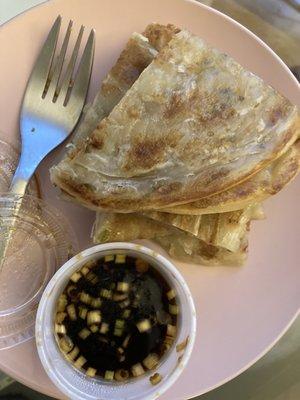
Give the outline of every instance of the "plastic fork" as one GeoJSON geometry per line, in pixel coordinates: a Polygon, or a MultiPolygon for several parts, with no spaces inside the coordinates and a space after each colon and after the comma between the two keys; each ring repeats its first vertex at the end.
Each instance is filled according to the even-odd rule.
{"type": "Polygon", "coordinates": [[[54,57],[61,24],[61,16],[58,16],[51,29],[34,66],[24,95],[20,117],[20,127],[22,142],[22,149],[20,159],[10,187],[10,193],[17,195],[20,200],[15,203],[12,222],[9,232],[5,232],[6,236],[1,242],[0,249],[0,269],[3,263],[18,213],[22,203],[22,197],[25,193],[29,181],[39,164],[47,155],[67,138],[73,130],[79,119],[85,102],[90,80],[94,55],[95,35],[94,29],[90,33],[77,70],[74,77],[75,66],[82,38],[84,27],[81,26],[75,45],[64,74],[62,72],[72,28],[72,20],[69,24],[59,53],[56,59],[54,57]]]}

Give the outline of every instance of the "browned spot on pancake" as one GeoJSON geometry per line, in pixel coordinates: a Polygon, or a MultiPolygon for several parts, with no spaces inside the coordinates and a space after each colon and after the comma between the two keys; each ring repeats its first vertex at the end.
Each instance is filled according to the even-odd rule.
{"type": "Polygon", "coordinates": [[[79,151],[77,146],[76,148],[72,149],[68,152],[67,157],[71,160],[75,158],[79,151]]]}
{"type": "Polygon", "coordinates": [[[134,118],[135,119],[139,117],[140,115],[140,113],[138,109],[133,107],[131,107],[127,109],[127,114],[130,118],[134,118]]]}
{"type": "Polygon", "coordinates": [[[106,136],[107,136],[107,133],[105,129],[106,119],[103,119],[97,126],[96,128],[90,136],[89,143],[91,145],[98,149],[99,149],[103,148],[106,136]]]}
{"type": "Polygon", "coordinates": [[[149,42],[153,47],[159,51],[160,50],[167,45],[168,42],[172,39],[175,34],[180,32],[180,29],[175,26],[171,24],[165,25],[155,24],[151,24],[149,25],[148,25],[143,33],[144,36],[148,38],[149,42]]]}
{"type": "Polygon", "coordinates": [[[60,179],[65,186],[72,189],[73,192],[80,194],[84,196],[84,199],[86,199],[90,200],[90,196],[89,195],[91,187],[88,185],[76,182],[76,181],[69,176],[63,177],[65,176],[61,176],[60,179]]]}
{"type": "Polygon", "coordinates": [[[168,146],[172,148],[176,147],[178,143],[181,139],[182,137],[182,133],[178,131],[170,131],[172,132],[168,132],[165,137],[165,142],[168,146]]]}
{"type": "Polygon", "coordinates": [[[270,112],[269,117],[269,124],[273,126],[274,125],[282,118],[284,114],[283,109],[281,106],[278,106],[270,112]]]}
{"type": "Polygon", "coordinates": [[[183,106],[182,98],[179,93],[173,93],[168,104],[167,104],[163,114],[165,118],[170,118],[182,110],[183,106]]]}
{"type": "Polygon", "coordinates": [[[288,130],[285,136],[283,142],[282,140],[283,145],[285,145],[291,140],[295,133],[295,130],[293,126],[292,128],[288,129],[288,130]]]}
{"type": "Polygon", "coordinates": [[[137,140],[133,145],[131,149],[128,154],[126,165],[123,167],[127,170],[131,170],[129,169],[138,167],[136,168],[148,169],[156,165],[161,159],[163,155],[165,148],[165,141],[161,138],[159,139],[146,139],[142,141],[137,140]]]}
{"type": "Polygon", "coordinates": [[[182,185],[182,183],[178,182],[174,182],[167,184],[158,188],[157,192],[164,195],[168,195],[174,192],[176,192],[181,189],[182,185]]]}
{"type": "Polygon", "coordinates": [[[214,257],[217,253],[219,251],[217,247],[210,244],[207,244],[203,242],[202,252],[203,256],[208,258],[209,259],[214,257]]]}
{"type": "Polygon", "coordinates": [[[144,169],[148,169],[153,167],[161,162],[165,153],[166,149],[170,149],[176,147],[176,146],[182,137],[181,133],[177,131],[170,131],[165,133],[165,136],[157,139],[153,138],[146,138],[143,140],[136,139],[128,153],[127,159],[126,163],[124,167],[127,172],[132,168],[133,170],[135,167],[144,169]]]}
{"type": "Polygon", "coordinates": [[[269,191],[273,195],[279,192],[285,185],[290,179],[296,175],[299,170],[299,164],[297,160],[295,160],[289,164],[287,168],[283,171],[283,173],[280,178],[280,179],[275,180],[275,181],[269,191]]]}
{"type": "MultiPolygon", "coordinates": [[[[273,126],[282,121],[286,121],[291,115],[295,108],[287,99],[281,98],[280,98],[275,106],[269,112],[269,114],[267,118],[269,126],[273,126]]],[[[295,117],[295,118],[292,124],[289,129],[295,130],[299,129],[299,121],[300,121],[299,117],[295,117]]]]}
{"type": "Polygon", "coordinates": [[[187,101],[186,108],[192,112],[196,120],[200,123],[210,124],[221,123],[225,120],[232,118],[236,112],[233,107],[234,103],[234,96],[230,96],[230,90],[225,97],[224,94],[225,88],[221,94],[221,92],[211,93],[202,93],[199,89],[195,89],[190,95],[187,101]]]}
{"type": "Polygon", "coordinates": [[[221,168],[220,170],[215,172],[211,174],[209,178],[209,182],[213,182],[213,181],[217,180],[217,181],[227,176],[229,172],[229,170],[225,168],[221,168]]]}
{"type": "Polygon", "coordinates": [[[240,198],[246,197],[252,193],[254,188],[246,186],[242,186],[241,188],[237,187],[238,188],[232,188],[232,189],[233,194],[235,192],[237,193],[237,197],[242,197],[240,198]]]}
{"type": "Polygon", "coordinates": [[[91,137],[91,142],[90,140],[91,145],[100,150],[103,147],[104,143],[104,139],[103,135],[99,134],[98,132],[94,132],[91,137]]]}
{"type": "Polygon", "coordinates": [[[274,195],[279,192],[282,188],[282,185],[280,184],[274,184],[271,189],[270,192],[273,196],[274,195]]]}

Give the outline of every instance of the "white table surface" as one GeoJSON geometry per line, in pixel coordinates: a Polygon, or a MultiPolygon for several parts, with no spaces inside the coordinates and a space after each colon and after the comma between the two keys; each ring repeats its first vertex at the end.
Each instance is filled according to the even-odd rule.
{"type": "MultiPolygon", "coordinates": [[[[200,396],[199,400],[300,400],[300,316],[290,329],[273,349],[252,367],[235,379],[219,388],[207,394],[200,396]]],[[[45,2],[45,0],[0,0],[0,25],[22,12],[38,4],[45,2]]],[[[204,3],[209,4],[213,3],[213,0],[204,1],[204,3]]],[[[300,54],[300,44],[299,46],[299,56],[300,54]]],[[[259,3],[257,1],[252,3],[259,3]]]]}

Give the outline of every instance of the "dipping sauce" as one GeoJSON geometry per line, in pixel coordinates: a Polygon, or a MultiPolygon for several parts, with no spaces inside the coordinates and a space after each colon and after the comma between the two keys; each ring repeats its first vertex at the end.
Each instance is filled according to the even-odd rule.
{"type": "Polygon", "coordinates": [[[158,271],[145,260],[121,254],[110,254],[95,261],[88,262],[71,276],[67,285],[57,302],[54,327],[56,339],[60,349],[68,361],[91,377],[98,376],[108,380],[122,381],[142,375],[148,370],[154,369],[159,363],[161,358],[171,347],[177,335],[177,319],[179,312],[175,291],[158,271]]]}

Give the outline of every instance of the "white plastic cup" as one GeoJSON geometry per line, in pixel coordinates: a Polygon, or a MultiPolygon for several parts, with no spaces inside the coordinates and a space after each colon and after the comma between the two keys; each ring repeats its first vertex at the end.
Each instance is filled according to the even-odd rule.
{"type": "Polygon", "coordinates": [[[49,377],[56,386],[68,397],[75,400],[118,400],[122,399],[131,400],[153,400],[160,396],[175,382],[185,367],[190,357],[194,345],[196,329],[196,315],[193,300],[186,282],[173,264],[163,256],[146,247],[130,243],[109,243],[92,247],[83,251],[64,264],[57,272],[46,287],[39,305],[36,322],[36,343],[40,359],[49,377]],[[54,335],[54,316],[57,300],[67,284],[71,275],[90,259],[97,259],[111,253],[116,254],[125,254],[141,258],[147,261],[162,274],[176,292],[178,296],[178,302],[180,309],[177,338],[173,346],[161,360],[157,368],[138,378],[132,378],[125,382],[112,382],[99,378],[86,377],[84,373],[72,366],[63,356],[57,345],[54,335]],[[152,385],[149,379],[156,372],[160,374],[162,378],[161,382],[156,385],[152,385]],[[188,340],[185,348],[180,351],[176,347],[188,340]]]}

